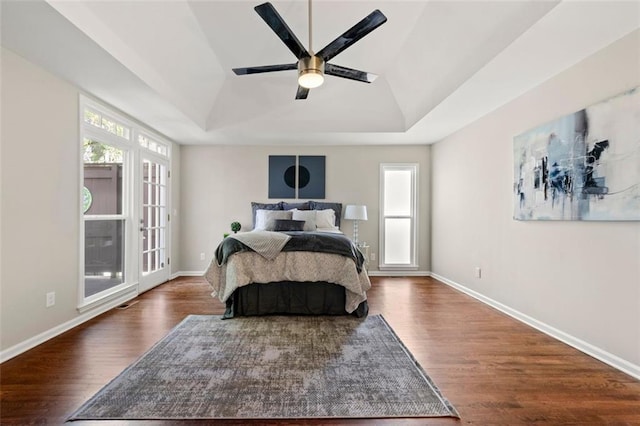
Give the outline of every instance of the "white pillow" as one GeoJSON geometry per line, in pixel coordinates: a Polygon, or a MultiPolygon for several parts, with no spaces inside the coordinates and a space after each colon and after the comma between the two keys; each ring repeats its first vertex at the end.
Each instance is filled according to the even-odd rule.
{"type": "Polygon", "coordinates": [[[325,209],[323,210],[316,210],[316,224],[317,228],[335,228],[335,211],[332,209],[325,209]]]}
{"type": "Polygon", "coordinates": [[[274,210],[266,210],[260,209],[256,211],[256,221],[255,225],[254,230],[259,230],[272,231],[275,229],[276,219],[292,219],[292,211],[274,210]]]}
{"type": "Polygon", "coordinates": [[[303,231],[316,231],[316,211],[312,210],[302,210],[294,209],[291,210],[292,214],[292,220],[304,220],[305,222],[304,226],[303,231]]]}
{"type": "Polygon", "coordinates": [[[321,232],[339,234],[343,234],[343,233],[338,227],[324,228],[318,227],[317,230],[317,232],[321,232]]]}

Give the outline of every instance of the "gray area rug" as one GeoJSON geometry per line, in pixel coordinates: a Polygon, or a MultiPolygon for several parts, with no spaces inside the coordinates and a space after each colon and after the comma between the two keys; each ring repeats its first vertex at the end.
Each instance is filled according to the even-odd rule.
{"type": "Polygon", "coordinates": [[[345,316],[336,317],[292,316],[249,317],[223,320],[216,316],[192,316],[188,317],[152,348],[76,411],[68,420],[147,419],[243,419],[307,418],[458,417],[457,412],[442,395],[381,315],[363,319],[345,316]]]}

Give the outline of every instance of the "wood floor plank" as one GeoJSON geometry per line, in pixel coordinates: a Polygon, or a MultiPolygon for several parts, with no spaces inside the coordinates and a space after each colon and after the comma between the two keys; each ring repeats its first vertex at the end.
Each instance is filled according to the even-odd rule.
{"type": "MultiPolygon", "coordinates": [[[[370,314],[383,314],[396,333],[461,415],[461,419],[339,419],[271,421],[217,421],[216,424],[243,425],[453,425],[463,424],[494,425],[546,424],[551,425],[595,425],[599,424],[640,425],[640,382],[437,281],[426,277],[396,278],[372,277],[373,287],[369,294],[370,314]]],[[[224,305],[211,298],[209,286],[199,277],[181,277],[137,297],[137,303],[124,310],[114,309],[27,352],[0,365],[0,424],[60,424],[83,403],[163,337],[188,314],[221,315],[224,305]]],[[[168,425],[176,422],[86,422],[73,422],[79,425],[127,424],[168,425]]],[[[184,421],[181,425],[211,425],[211,421],[184,421]]]]}

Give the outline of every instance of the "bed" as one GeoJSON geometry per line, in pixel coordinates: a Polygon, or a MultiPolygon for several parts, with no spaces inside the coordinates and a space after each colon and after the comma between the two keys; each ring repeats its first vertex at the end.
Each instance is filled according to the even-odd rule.
{"type": "Polygon", "coordinates": [[[212,295],[226,304],[224,319],[239,316],[279,314],[314,315],[341,315],[352,314],[362,318],[369,312],[365,293],[372,287],[364,265],[364,257],[354,244],[339,229],[341,210],[341,204],[312,202],[293,204],[282,202],[272,204],[252,203],[254,222],[254,231],[233,234],[223,240],[216,249],[216,254],[204,275],[212,288],[212,295]]]}

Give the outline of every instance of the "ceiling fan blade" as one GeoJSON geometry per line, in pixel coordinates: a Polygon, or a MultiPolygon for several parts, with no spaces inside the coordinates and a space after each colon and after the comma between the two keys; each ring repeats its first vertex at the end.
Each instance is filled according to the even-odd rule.
{"type": "Polygon", "coordinates": [[[298,87],[296,95],[296,99],[307,99],[308,94],[310,89],[299,86],[298,87]]]}
{"type": "Polygon", "coordinates": [[[287,64],[272,65],[251,67],[239,68],[232,68],[233,72],[237,75],[242,75],[272,72],[289,70],[293,70],[297,69],[297,63],[287,64]]]}
{"type": "Polygon", "coordinates": [[[271,3],[268,2],[263,4],[259,5],[254,8],[267,24],[285,44],[298,59],[305,57],[310,57],[310,55],[288,26],[283,19],[278,13],[271,3]]]}
{"type": "Polygon", "coordinates": [[[345,78],[362,82],[369,83],[373,82],[378,76],[375,74],[367,72],[349,68],[337,65],[326,63],[325,66],[325,74],[345,78]]]}
{"type": "Polygon", "coordinates": [[[370,14],[340,36],[330,43],[317,53],[317,56],[319,56],[326,62],[356,42],[387,21],[386,17],[383,13],[376,9],[370,14]]]}

